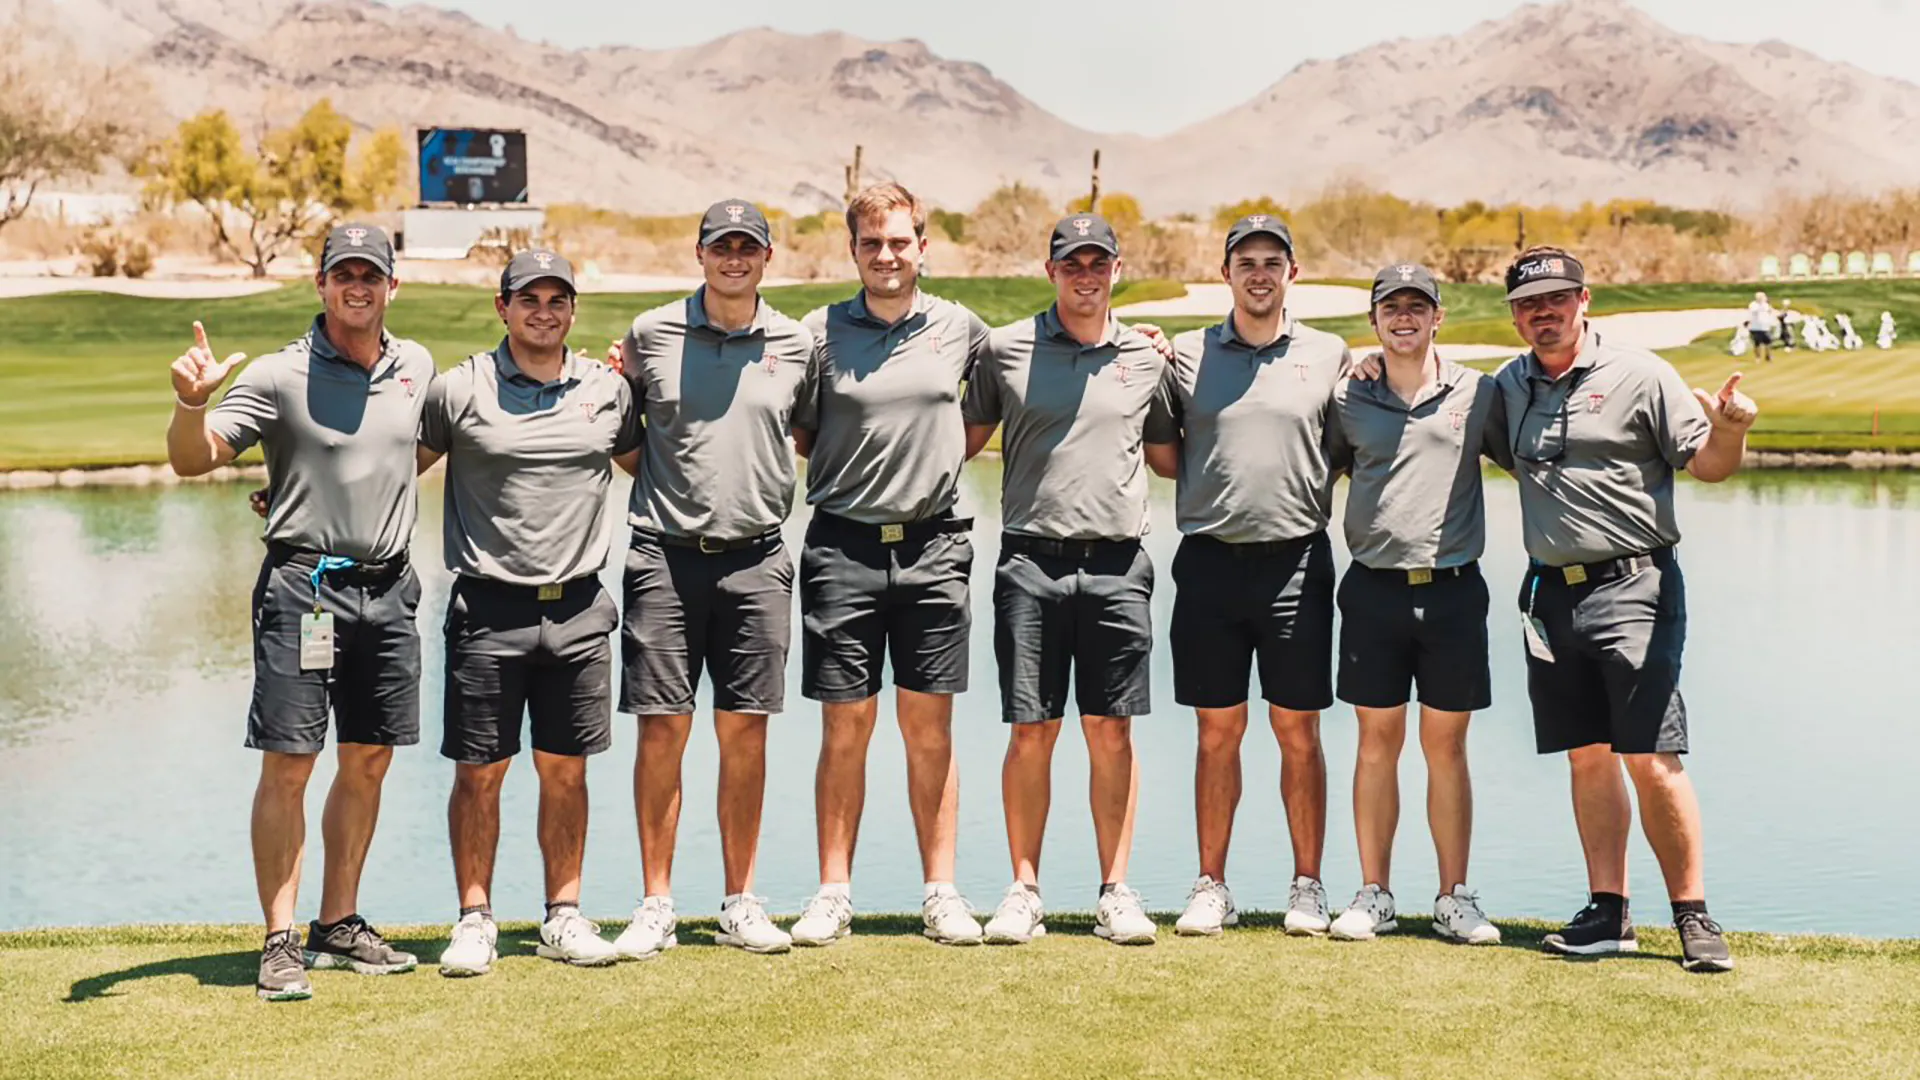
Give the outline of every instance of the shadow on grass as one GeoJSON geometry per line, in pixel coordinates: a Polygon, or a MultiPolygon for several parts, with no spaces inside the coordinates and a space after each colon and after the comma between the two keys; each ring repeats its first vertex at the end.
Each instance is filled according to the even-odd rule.
{"type": "MultiPolygon", "coordinates": [[[[138,965],[81,979],[73,983],[63,1003],[73,1004],[124,995],[122,984],[148,979],[184,975],[193,977],[203,986],[226,988],[251,988],[256,984],[260,960],[259,951],[248,950],[196,956],[179,957],[138,965]]],[[[415,953],[425,964],[436,958],[446,942],[444,938],[396,940],[391,943],[397,948],[415,953]]],[[[536,933],[522,935],[502,934],[502,942],[519,935],[537,943],[536,933]]]]}

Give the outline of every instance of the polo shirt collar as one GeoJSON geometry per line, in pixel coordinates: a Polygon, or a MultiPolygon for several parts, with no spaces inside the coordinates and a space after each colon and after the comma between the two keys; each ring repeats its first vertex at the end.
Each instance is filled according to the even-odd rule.
{"type": "Polygon", "coordinates": [[[1068,332],[1059,316],[1057,303],[1048,308],[1040,317],[1042,331],[1045,336],[1074,345],[1082,349],[1103,347],[1117,344],[1123,328],[1110,307],[1108,315],[1105,334],[1102,340],[1092,345],[1085,344],[1068,332]]]}
{"type": "MultiPolygon", "coordinates": [[[[1562,377],[1570,376],[1573,372],[1596,367],[1603,363],[1605,347],[1598,331],[1588,322],[1583,325],[1582,343],[1578,356],[1562,377]]],[[[1530,380],[1553,382],[1542,367],[1536,353],[1530,350],[1522,356],[1523,371],[1530,380]]]]}
{"type": "Polygon", "coordinates": [[[1249,342],[1239,334],[1233,313],[1230,312],[1220,325],[1219,338],[1222,345],[1253,351],[1290,342],[1297,332],[1297,321],[1289,314],[1283,313],[1283,320],[1279,337],[1266,345],[1257,345],[1249,342]]]}
{"type": "Polygon", "coordinates": [[[523,385],[538,387],[544,385],[565,384],[575,381],[577,377],[576,360],[572,350],[567,350],[558,378],[552,383],[542,383],[532,378],[520,369],[512,355],[509,339],[504,336],[493,354],[498,375],[502,381],[513,381],[523,385]]]}
{"type": "MultiPolygon", "coordinates": [[[[862,288],[851,301],[848,309],[850,317],[858,321],[883,328],[899,324],[885,322],[872,315],[868,307],[866,290],[862,288]]],[[[908,314],[900,321],[902,322],[924,313],[931,307],[931,298],[916,287],[908,314]]]]}
{"type": "Polygon", "coordinates": [[[708,317],[705,304],[706,287],[702,284],[687,300],[687,314],[689,326],[702,328],[724,336],[734,334],[764,334],[769,328],[769,305],[764,297],[757,295],[755,313],[752,321],[746,329],[738,331],[727,331],[713,324],[708,317]]]}
{"type": "MultiPolygon", "coordinates": [[[[325,332],[325,312],[315,316],[308,335],[309,353],[314,357],[334,363],[360,370],[360,365],[344,357],[335,347],[325,332]]],[[[369,373],[370,377],[379,375],[396,360],[398,351],[396,339],[382,327],[381,356],[369,373]]]]}
{"type": "Polygon", "coordinates": [[[1423,395],[1417,396],[1411,405],[1401,399],[1389,386],[1384,372],[1372,380],[1353,380],[1360,384],[1360,391],[1379,404],[1405,412],[1451,393],[1463,379],[1467,370],[1464,366],[1438,356],[1436,379],[1423,395]]]}

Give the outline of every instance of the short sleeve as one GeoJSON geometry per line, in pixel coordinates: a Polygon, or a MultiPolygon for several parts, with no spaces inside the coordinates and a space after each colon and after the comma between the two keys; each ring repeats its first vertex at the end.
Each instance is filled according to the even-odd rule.
{"type": "Polygon", "coordinates": [[[993,425],[1001,422],[1003,409],[1000,384],[991,348],[981,358],[984,362],[976,365],[968,381],[962,404],[963,419],[967,425],[993,425]]]}
{"type": "Polygon", "coordinates": [[[429,383],[419,426],[418,441],[421,446],[437,455],[450,452],[454,427],[455,408],[450,398],[455,372],[433,378],[429,383]]]}
{"type": "Polygon", "coordinates": [[[970,310],[966,310],[968,322],[968,350],[965,369],[962,376],[963,380],[968,379],[986,363],[991,354],[991,330],[984,320],[970,310]]]}
{"type": "Polygon", "coordinates": [[[1504,392],[1496,378],[1485,378],[1478,385],[1481,393],[1490,395],[1480,451],[1486,457],[1510,473],[1515,467],[1504,392]]]}
{"type": "Polygon", "coordinates": [[[623,378],[617,383],[616,398],[620,408],[620,426],[611,452],[616,456],[627,454],[641,447],[644,437],[644,427],[642,421],[642,411],[635,400],[632,384],[623,378]]]}
{"type": "Polygon", "coordinates": [[[1712,428],[1702,407],[1678,372],[1667,362],[1659,360],[1646,401],[1649,428],[1661,456],[1675,469],[1684,468],[1707,439],[1712,428]]]}
{"type": "Polygon", "coordinates": [[[791,429],[816,432],[819,426],[819,397],[824,363],[825,344],[824,333],[816,333],[807,360],[807,371],[797,396],[790,420],[791,429]]]}
{"type": "Polygon", "coordinates": [[[1143,441],[1150,444],[1170,444],[1180,441],[1182,417],[1177,370],[1174,364],[1166,362],[1163,366],[1161,377],[1150,402],[1143,432],[1143,441]]]}
{"type": "Polygon", "coordinates": [[[237,455],[256,445],[278,420],[278,399],[273,374],[273,362],[268,358],[260,358],[246,366],[236,378],[232,387],[208,415],[207,424],[209,431],[229,446],[237,455]]]}

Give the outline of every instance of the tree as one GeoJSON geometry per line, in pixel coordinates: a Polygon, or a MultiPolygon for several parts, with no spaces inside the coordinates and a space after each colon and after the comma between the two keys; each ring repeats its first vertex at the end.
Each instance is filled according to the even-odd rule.
{"type": "Polygon", "coordinates": [[[225,111],[211,111],[183,122],[172,139],[155,150],[146,166],[150,194],[163,202],[192,202],[208,214],[219,250],[249,265],[255,277],[265,277],[271,263],[352,211],[377,209],[391,201],[398,188],[402,151],[396,131],[376,134],[352,167],[348,166],[352,126],[323,98],[288,128],[267,131],[260,139],[258,153],[250,152],[225,111]]]}
{"type": "Polygon", "coordinates": [[[1218,207],[1214,213],[1214,226],[1223,233],[1243,217],[1256,214],[1263,214],[1284,219],[1290,219],[1290,212],[1276,200],[1269,196],[1263,195],[1218,207]]]}
{"type": "Polygon", "coordinates": [[[63,36],[28,18],[24,4],[0,25],[7,47],[0,55],[0,229],[25,215],[41,185],[61,177],[95,173],[103,160],[122,149],[136,122],[119,100],[138,96],[127,73],[82,62],[63,36]]]}
{"type": "MultiPolygon", "coordinates": [[[[1098,212],[1123,238],[1134,234],[1145,220],[1136,197],[1126,193],[1117,192],[1100,196],[1098,212]]],[[[1089,197],[1080,196],[1068,204],[1066,213],[1084,213],[1088,211],[1089,197]]]]}
{"type": "Polygon", "coordinates": [[[966,230],[969,241],[976,250],[996,260],[1007,261],[1023,256],[1043,256],[1046,249],[1046,232],[1056,217],[1055,204],[1037,189],[1017,182],[995,190],[967,215],[966,230]]]}

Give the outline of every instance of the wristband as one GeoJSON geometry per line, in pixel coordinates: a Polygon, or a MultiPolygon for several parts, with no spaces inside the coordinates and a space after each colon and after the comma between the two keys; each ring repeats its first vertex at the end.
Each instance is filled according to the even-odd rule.
{"type": "Polygon", "coordinates": [[[179,407],[195,412],[200,412],[205,410],[208,406],[209,402],[204,402],[198,405],[189,404],[176,393],[176,402],[179,407]]]}

